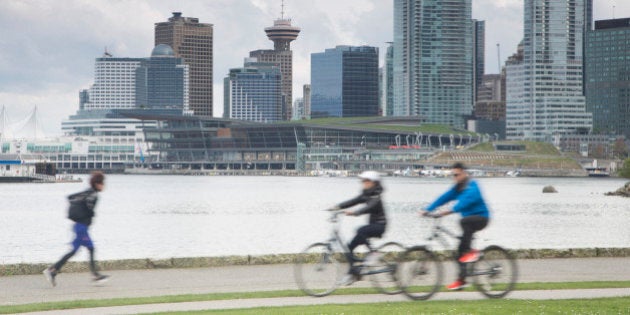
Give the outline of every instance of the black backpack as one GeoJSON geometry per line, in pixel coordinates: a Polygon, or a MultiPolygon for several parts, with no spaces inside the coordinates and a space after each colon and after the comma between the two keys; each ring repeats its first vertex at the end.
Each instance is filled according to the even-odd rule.
{"type": "Polygon", "coordinates": [[[68,218],[75,222],[79,221],[87,215],[88,209],[86,199],[89,195],[89,191],[86,191],[79,193],[68,196],[69,202],[70,203],[68,213],[68,218]]]}

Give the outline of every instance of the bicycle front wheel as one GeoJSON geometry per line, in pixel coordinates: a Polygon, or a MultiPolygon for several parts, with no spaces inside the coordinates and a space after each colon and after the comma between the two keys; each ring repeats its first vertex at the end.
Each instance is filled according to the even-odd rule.
{"type": "Polygon", "coordinates": [[[399,283],[405,295],[414,300],[425,300],[429,298],[439,290],[443,278],[442,264],[437,258],[434,253],[422,246],[417,246],[409,249],[405,252],[399,265],[398,275],[400,276],[399,283]]]}
{"type": "Polygon", "coordinates": [[[485,247],[479,260],[473,264],[473,269],[474,283],[476,287],[481,293],[490,298],[501,298],[507,295],[514,287],[516,283],[518,274],[516,260],[508,251],[496,245],[485,247]]]}
{"type": "Polygon", "coordinates": [[[392,295],[401,293],[402,291],[399,284],[398,265],[400,262],[405,251],[405,249],[401,244],[394,242],[388,242],[376,249],[378,260],[366,266],[370,275],[370,279],[373,285],[379,292],[392,295]]]}
{"type": "Polygon", "coordinates": [[[330,244],[322,243],[315,243],[306,248],[304,251],[297,255],[294,265],[294,274],[297,285],[303,292],[311,296],[320,297],[325,296],[331,293],[336,289],[343,274],[342,267],[335,254],[331,249],[330,244]]]}

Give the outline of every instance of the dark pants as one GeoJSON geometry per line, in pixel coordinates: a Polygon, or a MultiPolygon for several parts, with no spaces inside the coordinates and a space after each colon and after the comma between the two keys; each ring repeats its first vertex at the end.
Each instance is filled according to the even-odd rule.
{"type": "Polygon", "coordinates": [[[476,215],[468,216],[461,219],[460,222],[463,232],[458,249],[457,262],[460,268],[459,277],[458,279],[463,281],[466,276],[466,264],[459,262],[459,258],[469,251],[471,250],[471,244],[473,237],[474,233],[481,230],[486,227],[489,221],[487,217],[476,215]]]}
{"type": "Polygon", "coordinates": [[[90,269],[92,273],[96,276],[98,275],[96,268],[94,257],[94,247],[90,237],[88,233],[88,228],[86,225],[79,223],[75,223],[73,229],[75,233],[75,238],[72,243],[72,250],[65,255],[57,262],[53,266],[56,272],[60,271],[63,266],[71,257],[75,255],[79,248],[82,246],[86,247],[89,251],[90,255],[90,269]]]}
{"type": "Polygon", "coordinates": [[[359,228],[356,235],[353,239],[348,246],[349,251],[347,259],[350,265],[350,273],[354,273],[357,271],[352,268],[353,264],[356,260],[353,253],[354,249],[361,245],[366,244],[369,248],[369,238],[374,237],[380,237],[384,234],[386,225],[384,224],[369,224],[359,228]]]}

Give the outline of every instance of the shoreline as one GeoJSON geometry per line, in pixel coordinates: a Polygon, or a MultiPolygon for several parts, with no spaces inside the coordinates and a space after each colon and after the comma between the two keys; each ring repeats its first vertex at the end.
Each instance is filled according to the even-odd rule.
{"type": "MultiPolygon", "coordinates": [[[[100,270],[133,270],[201,268],[235,266],[282,264],[292,264],[296,254],[271,254],[267,255],[242,255],[211,257],[190,257],[159,259],[144,258],[140,259],[126,259],[97,261],[100,270]]],[[[510,251],[519,259],[577,258],[630,257],[630,247],[625,248],[587,248],[553,249],[523,249],[510,251]]],[[[50,263],[20,263],[0,265],[0,276],[32,275],[40,274],[50,263]]],[[[63,269],[63,273],[89,272],[87,261],[69,261],[63,269]]],[[[441,259],[446,259],[450,256],[448,251],[437,251],[436,253],[441,259]]]]}

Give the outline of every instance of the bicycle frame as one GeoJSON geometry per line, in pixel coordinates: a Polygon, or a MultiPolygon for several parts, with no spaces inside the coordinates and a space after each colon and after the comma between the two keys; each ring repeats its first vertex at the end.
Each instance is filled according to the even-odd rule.
{"type": "MultiPolygon", "coordinates": [[[[429,248],[430,243],[435,240],[446,250],[451,250],[452,246],[447,240],[447,238],[443,235],[446,235],[453,239],[461,239],[461,237],[448,229],[440,225],[441,217],[433,217],[434,220],[432,226],[431,231],[429,235],[426,239],[427,243],[426,247],[429,248]]],[[[454,256],[457,254],[455,252],[454,256]]]]}
{"type": "MultiPolygon", "coordinates": [[[[352,254],[354,261],[361,263],[365,260],[355,256],[350,252],[349,248],[345,242],[343,242],[340,231],[340,220],[337,216],[345,214],[343,211],[334,211],[329,220],[332,224],[332,229],[330,238],[325,242],[331,252],[334,252],[334,243],[341,249],[342,253],[346,258],[352,254]]],[[[360,275],[370,275],[382,273],[391,271],[391,267],[386,268],[381,270],[382,269],[368,271],[362,270],[360,275]]],[[[374,250],[372,246],[368,244],[366,244],[370,252],[374,250]]]]}

